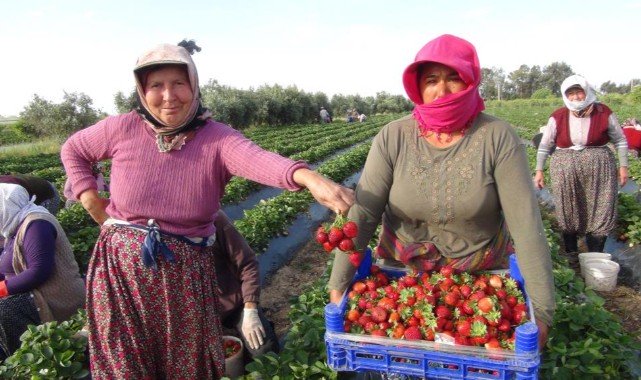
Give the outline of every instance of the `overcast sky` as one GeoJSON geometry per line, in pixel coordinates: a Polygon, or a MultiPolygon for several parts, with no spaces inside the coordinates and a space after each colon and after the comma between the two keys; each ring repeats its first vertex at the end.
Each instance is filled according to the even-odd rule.
{"type": "Polygon", "coordinates": [[[430,39],[447,32],[465,38],[476,46],[482,67],[501,67],[508,74],[522,64],[543,66],[562,60],[597,86],[606,80],[622,83],[641,76],[641,0],[578,1],[548,0],[524,1],[342,0],[307,1],[303,0],[238,1],[196,0],[169,1],[163,0],[26,0],[4,0],[0,5],[0,84],[0,116],[18,115],[36,94],[52,102],[60,102],[64,92],[83,92],[93,99],[95,108],[114,114],[113,96],[118,91],[129,93],[133,88],[132,67],[141,53],[160,43],[176,43],[184,38],[194,39],[203,49],[194,56],[202,85],[213,79],[222,84],[244,89],[268,84],[293,85],[308,92],[372,95],[380,91],[404,95],[400,75],[419,49],[430,39]]]}

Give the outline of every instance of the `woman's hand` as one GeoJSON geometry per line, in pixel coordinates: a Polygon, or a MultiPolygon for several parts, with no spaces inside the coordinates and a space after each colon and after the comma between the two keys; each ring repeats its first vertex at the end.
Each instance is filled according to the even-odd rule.
{"type": "Polygon", "coordinates": [[[544,180],[544,175],[542,170],[536,170],[536,172],[534,178],[534,183],[535,187],[539,189],[543,189],[545,187],[544,180]]]}
{"type": "Polygon", "coordinates": [[[625,186],[626,182],[627,184],[628,174],[628,168],[624,166],[623,166],[619,168],[619,182],[621,187],[625,186]]]}
{"type": "Polygon", "coordinates": [[[354,202],[354,190],[342,186],[325,177],[314,171],[307,169],[299,169],[294,172],[293,179],[299,185],[307,188],[318,202],[331,210],[342,214],[346,213],[354,202]]]}
{"type": "Polygon", "coordinates": [[[342,298],[343,294],[344,293],[337,290],[330,290],[329,292],[330,302],[337,304],[339,304],[342,298]]]}
{"type": "Polygon", "coordinates": [[[539,351],[541,351],[544,349],[548,339],[549,327],[544,323],[536,319],[536,323],[539,331],[538,338],[538,343],[539,351]]]}
{"type": "Polygon", "coordinates": [[[101,198],[99,195],[97,190],[87,190],[80,195],[80,201],[83,206],[87,211],[92,218],[101,226],[109,217],[105,210],[109,203],[109,199],[101,198]]]}

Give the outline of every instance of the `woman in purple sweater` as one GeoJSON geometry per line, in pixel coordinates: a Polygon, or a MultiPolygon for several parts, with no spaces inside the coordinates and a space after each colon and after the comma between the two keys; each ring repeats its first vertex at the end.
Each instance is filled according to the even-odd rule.
{"type": "Polygon", "coordinates": [[[353,201],[353,192],[310,170],[304,162],[296,162],[264,150],[227,125],[212,120],[210,112],[201,105],[196,67],[186,48],[164,44],[142,55],[138,60],[134,70],[139,106],[134,112],[107,118],[71,136],[62,149],[61,156],[75,195],[102,229],[88,269],[87,289],[91,369],[93,378],[213,378],[222,376],[224,369],[221,330],[212,245],[215,238],[214,220],[226,184],[232,176],[241,176],[266,185],[296,191],[306,187],[320,203],[331,209],[346,213],[353,201]],[[90,162],[112,159],[109,201],[98,196],[90,162]]]}
{"type": "Polygon", "coordinates": [[[21,344],[19,338],[30,324],[38,324],[54,320],[62,321],[67,319],[80,308],[84,306],[85,290],[71,246],[58,222],[45,208],[34,204],[24,187],[14,184],[0,183],[0,226],[2,237],[7,241],[0,255],[0,362],[13,353],[21,344]]]}

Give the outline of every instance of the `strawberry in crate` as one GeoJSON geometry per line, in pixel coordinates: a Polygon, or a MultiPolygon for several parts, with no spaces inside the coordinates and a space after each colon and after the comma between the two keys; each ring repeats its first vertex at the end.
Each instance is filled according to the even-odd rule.
{"type": "Polygon", "coordinates": [[[349,262],[357,268],[362,260],[362,254],[354,250],[355,246],[353,240],[358,235],[358,228],[357,224],[339,213],[331,224],[327,223],[320,225],[316,232],[315,239],[321,245],[328,254],[337,248],[342,252],[349,255],[349,262]]]}
{"type": "Polygon", "coordinates": [[[370,276],[353,283],[347,295],[348,303],[345,315],[344,332],[409,340],[444,341],[459,345],[484,347],[488,349],[514,349],[515,328],[528,320],[528,310],[517,282],[506,273],[485,273],[473,274],[465,272],[455,274],[450,267],[443,267],[438,271],[417,273],[410,272],[398,278],[390,278],[378,266],[372,265],[370,276]]]}

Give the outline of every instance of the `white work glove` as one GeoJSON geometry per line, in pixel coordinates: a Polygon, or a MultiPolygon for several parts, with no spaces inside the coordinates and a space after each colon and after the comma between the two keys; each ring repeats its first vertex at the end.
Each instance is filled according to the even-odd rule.
{"type": "Polygon", "coordinates": [[[256,349],[260,347],[264,342],[264,338],[266,337],[266,333],[258,315],[258,309],[256,308],[252,309],[244,308],[243,312],[242,321],[242,332],[251,349],[256,349]]]}

